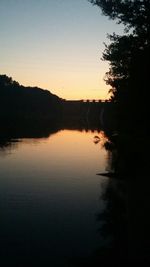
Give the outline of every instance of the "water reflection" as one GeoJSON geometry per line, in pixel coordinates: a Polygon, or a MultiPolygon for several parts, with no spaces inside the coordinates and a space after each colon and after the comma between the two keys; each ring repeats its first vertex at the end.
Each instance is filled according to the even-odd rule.
{"type": "Polygon", "coordinates": [[[0,177],[0,204],[1,220],[0,224],[1,234],[1,261],[4,266],[42,266],[70,266],[74,263],[72,259],[89,255],[99,246],[101,239],[97,233],[98,226],[95,219],[95,215],[99,209],[103,211],[105,204],[102,198],[99,203],[99,196],[103,196],[105,179],[101,179],[95,174],[99,171],[105,171],[106,161],[106,152],[104,148],[99,149],[93,142],[94,137],[99,131],[93,131],[81,130],[83,131],[69,130],[62,130],[50,131],[47,138],[40,133],[40,137],[33,138],[33,135],[22,134],[20,132],[7,137],[1,144],[0,177]],[[3,158],[4,150],[14,152],[7,154],[3,158]]]}
{"type": "Polygon", "coordinates": [[[69,121],[56,123],[50,124],[39,121],[32,123],[26,121],[26,122],[18,124],[16,124],[0,125],[0,150],[1,152],[8,151],[14,148],[15,149],[17,145],[17,143],[22,141],[22,139],[32,139],[32,142],[38,142],[38,140],[46,138],[49,138],[52,134],[56,134],[58,132],[62,130],[71,130],[83,132],[90,132],[99,134],[102,132],[99,126],[99,124],[88,125],[85,123],[79,121],[71,122],[69,121]]]}
{"type": "Polygon", "coordinates": [[[4,137],[1,133],[0,150],[0,176],[1,248],[1,261],[7,266],[24,266],[47,266],[47,262],[51,266],[100,266],[127,266],[140,263],[149,266],[150,242],[150,233],[149,228],[150,222],[149,213],[150,207],[149,190],[150,186],[149,177],[149,159],[145,155],[145,150],[149,151],[149,142],[147,138],[111,135],[106,136],[104,132],[96,128],[90,130],[82,128],[76,129],[61,129],[57,127],[45,132],[39,130],[37,135],[20,132],[4,137]]]}
{"type": "Polygon", "coordinates": [[[106,176],[110,177],[107,189],[103,197],[106,201],[106,209],[98,215],[99,222],[104,222],[100,230],[104,234],[104,239],[109,241],[107,246],[100,250],[96,259],[98,263],[103,261],[102,266],[112,266],[112,263],[118,266],[142,265],[146,266],[150,266],[150,229],[149,231],[150,219],[149,213],[150,207],[150,194],[149,165],[149,160],[147,153],[150,147],[149,137],[140,133],[142,132],[138,132],[135,134],[123,134],[121,133],[117,136],[111,135],[105,145],[105,146],[108,151],[108,173],[105,173],[106,176]]]}
{"type": "Polygon", "coordinates": [[[13,139],[0,139],[0,155],[1,153],[3,157],[5,153],[8,154],[6,153],[11,153],[12,148],[13,149],[16,149],[17,147],[17,143],[20,141],[16,139],[17,140],[13,139]]]}
{"type": "MultiPolygon", "coordinates": [[[[90,257],[81,258],[76,259],[75,266],[140,266],[138,265],[150,266],[150,229],[149,231],[150,219],[149,213],[150,207],[150,198],[149,159],[146,152],[149,152],[150,144],[148,136],[142,135],[141,132],[137,132],[136,135],[129,134],[109,135],[105,143],[103,144],[108,152],[107,157],[107,164],[105,172],[98,172],[100,179],[101,175],[107,179],[107,183],[105,183],[105,189],[100,197],[100,202],[103,198],[105,204],[105,208],[100,210],[98,214],[96,214],[96,218],[99,223],[99,231],[101,239],[101,243],[90,257]]],[[[94,144],[99,145],[101,139],[99,135],[94,138],[94,144]]]]}

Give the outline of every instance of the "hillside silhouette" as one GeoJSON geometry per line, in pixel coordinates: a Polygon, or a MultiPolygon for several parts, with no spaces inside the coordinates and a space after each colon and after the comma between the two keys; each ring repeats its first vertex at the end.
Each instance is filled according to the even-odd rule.
{"type": "Polygon", "coordinates": [[[30,121],[56,121],[60,117],[61,109],[61,99],[57,96],[46,90],[36,87],[26,87],[13,80],[12,78],[5,75],[0,75],[0,117],[1,123],[21,122],[30,121]]]}
{"type": "Polygon", "coordinates": [[[96,102],[95,100],[91,101],[87,100],[86,101],[80,100],[73,100],[69,101],[61,98],[47,90],[42,89],[37,87],[25,87],[6,75],[0,75],[0,121],[1,135],[5,136],[9,134],[9,135],[14,136],[18,136],[18,132],[21,136],[24,135],[32,135],[41,133],[41,129],[50,131],[67,128],[76,129],[99,129],[114,128],[115,123],[114,116],[114,104],[109,102],[103,102],[100,100],[96,102]]]}

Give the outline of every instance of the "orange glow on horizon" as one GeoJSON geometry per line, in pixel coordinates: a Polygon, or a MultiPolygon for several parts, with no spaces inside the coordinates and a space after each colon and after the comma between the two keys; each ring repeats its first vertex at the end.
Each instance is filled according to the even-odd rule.
{"type": "Polygon", "coordinates": [[[100,73],[94,71],[90,73],[83,72],[73,73],[65,71],[59,73],[53,72],[50,76],[48,70],[44,70],[44,73],[40,72],[41,71],[25,72],[20,70],[19,73],[11,73],[7,72],[9,77],[10,75],[14,80],[18,81],[21,85],[28,86],[33,86],[48,90],[53,94],[55,94],[59,97],[68,100],[79,100],[83,99],[84,100],[88,99],[90,100],[94,99],[97,100],[101,99],[102,100],[109,99],[109,86],[106,85],[103,79],[104,74],[100,75],[100,73]]]}
{"type": "Polygon", "coordinates": [[[117,35],[123,32],[122,27],[118,26],[112,21],[110,22],[107,17],[101,15],[98,7],[94,7],[86,0],[71,1],[67,0],[63,1],[41,1],[36,5],[36,0],[24,1],[13,0],[15,1],[3,1],[1,10],[0,8],[1,28],[1,48],[0,52],[1,60],[0,64],[1,70],[1,74],[5,74],[25,86],[36,86],[48,90],[52,93],[64,99],[70,100],[89,99],[100,99],[104,100],[109,98],[108,92],[110,88],[105,84],[104,79],[105,73],[109,71],[109,66],[108,62],[101,60],[105,47],[104,43],[107,43],[107,32],[110,34],[115,31],[117,35]]]}

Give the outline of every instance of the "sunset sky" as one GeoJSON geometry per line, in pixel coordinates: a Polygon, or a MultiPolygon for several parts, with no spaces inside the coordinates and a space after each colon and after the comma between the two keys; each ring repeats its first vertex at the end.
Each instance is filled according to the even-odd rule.
{"type": "Polygon", "coordinates": [[[67,99],[104,99],[108,97],[109,86],[106,86],[103,80],[105,73],[108,69],[108,63],[101,61],[102,53],[104,46],[103,42],[107,42],[106,34],[115,32],[119,33],[122,31],[121,26],[117,25],[106,17],[102,16],[99,8],[89,3],[88,0],[0,0],[0,30],[1,34],[0,41],[0,74],[5,74],[12,77],[15,80],[24,85],[36,86],[47,89],[61,97],[67,99]]]}

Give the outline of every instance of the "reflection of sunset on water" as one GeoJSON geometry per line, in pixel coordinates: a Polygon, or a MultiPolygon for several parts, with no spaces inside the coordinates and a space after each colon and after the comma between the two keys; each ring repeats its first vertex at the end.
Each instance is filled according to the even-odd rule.
{"type": "Polygon", "coordinates": [[[19,161],[18,165],[22,164],[22,167],[27,168],[34,165],[35,171],[39,171],[44,170],[44,172],[49,171],[51,164],[55,169],[56,173],[60,173],[65,170],[73,173],[74,172],[79,175],[87,172],[87,168],[93,174],[101,168],[104,169],[105,163],[106,151],[101,147],[97,146],[93,143],[94,137],[96,134],[100,136],[102,142],[103,142],[104,136],[103,132],[98,133],[97,131],[90,131],[86,132],[85,130],[82,131],[62,130],[54,134],[49,136],[49,138],[27,139],[20,139],[20,142],[17,142],[17,146],[10,149],[10,152],[12,152],[8,158],[8,162],[12,165],[14,161],[12,160],[15,152],[15,160],[19,161]]]}
{"type": "MultiPolygon", "coordinates": [[[[95,215],[99,209],[103,210],[105,205],[102,199],[99,200],[105,190],[104,184],[108,184],[106,179],[95,174],[100,171],[105,171],[106,161],[106,151],[101,147],[94,144],[93,140],[95,133],[101,136],[101,132],[93,131],[62,130],[45,138],[20,138],[16,146],[5,147],[5,152],[9,149],[10,153],[5,153],[5,158],[1,150],[0,159],[0,195],[1,211],[4,222],[1,222],[1,228],[5,234],[5,242],[10,244],[10,239],[9,234],[14,236],[10,246],[9,253],[14,249],[16,254],[19,243],[23,251],[20,257],[25,253],[33,255],[36,250],[36,259],[38,258],[37,253],[41,255],[43,261],[50,258],[53,263],[61,262],[61,266],[66,266],[64,262],[72,256],[87,255],[97,247],[101,239],[97,233],[97,223],[95,219],[95,215]],[[45,255],[45,249],[39,246],[43,242],[47,251],[45,255]],[[32,239],[32,247],[28,246],[32,239]],[[34,231],[30,231],[34,224],[34,231]],[[21,238],[18,232],[18,228],[21,233],[21,238]],[[11,224],[11,230],[8,229],[11,224]]],[[[18,259],[18,253],[15,259],[18,259]]]]}

